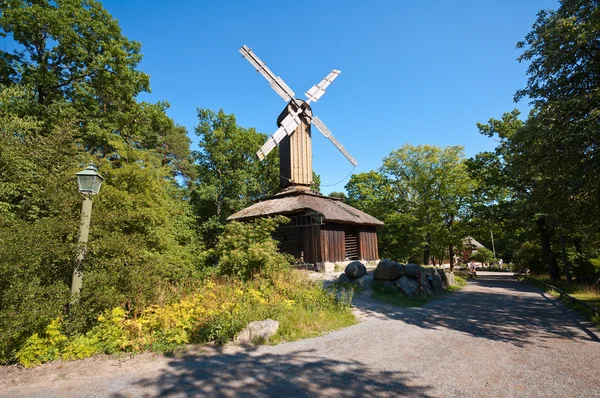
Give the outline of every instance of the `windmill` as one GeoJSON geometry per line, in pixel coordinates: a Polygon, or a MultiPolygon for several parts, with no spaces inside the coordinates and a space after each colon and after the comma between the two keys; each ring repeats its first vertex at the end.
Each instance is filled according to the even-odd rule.
{"type": "Polygon", "coordinates": [[[277,146],[279,146],[280,158],[280,186],[284,188],[291,185],[304,189],[308,189],[312,182],[312,158],[311,135],[311,124],[314,124],[321,133],[334,144],[353,166],[357,165],[356,161],[317,116],[313,116],[310,104],[320,99],[328,87],[341,72],[335,69],[330,73],[319,83],[311,87],[305,94],[306,100],[295,98],[295,94],[287,84],[279,77],[274,75],[249,47],[245,45],[239,50],[244,58],[248,60],[253,67],[266,78],[272,88],[287,104],[277,120],[278,129],[274,133],[257,152],[257,156],[262,160],[277,146]]]}

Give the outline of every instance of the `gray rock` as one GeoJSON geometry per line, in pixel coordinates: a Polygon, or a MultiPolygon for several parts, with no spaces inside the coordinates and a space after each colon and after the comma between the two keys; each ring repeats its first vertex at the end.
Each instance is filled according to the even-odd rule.
{"type": "Polygon", "coordinates": [[[374,279],[373,282],[373,290],[374,290],[387,293],[396,293],[399,291],[398,290],[390,280],[382,280],[374,279]]]}
{"type": "Polygon", "coordinates": [[[358,278],[352,280],[351,283],[365,290],[370,289],[372,288],[374,279],[371,275],[366,274],[358,278]]]}
{"type": "Polygon", "coordinates": [[[384,259],[379,262],[376,268],[373,275],[375,279],[382,280],[386,280],[391,281],[400,278],[403,274],[403,265],[392,261],[388,259],[384,259]]]}
{"type": "Polygon", "coordinates": [[[436,293],[442,292],[444,288],[442,282],[441,278],[437,272],[438,271],[433,271],[432,274],[430,282],[431,282],[433,289],[436,293]]]}
{"type": "Polygon", "coordinates": [[[359,278],[366,274],[367,271],[365,265],[359,261],[354,261],[349,264],[346,267],[344,272],[349,276],[352,278],[359,278]]]}
{"type": "Polygon", "coordinates": [[[421,273],[421,295],[430,295],[434,293],[433,289],[429,280],[425,273],[421,273]]]}
{"type": "Polygon", "coordinates": [[[409,297],[414,297],[418,295],[418,282],[415,280],[406,276],[402,276],[402,277],[392,282],[399,291],[409,297]]]}
{"type": "Polygon", "coordinates": [[[268,318],[267,320],[250,322],[245,329],[240,332],[235,339],[235,342],[241,344],[260,343],[267,342],[271,336],[273,336],[277,331],[279,326],[279,322],[268,318]]]}
{"type": "Polygon", "coordinates": [[[339,283],[351,283],[352,281],[352,279],[345,273],[341,273],[338,280],[339,283]]]}
{"type": "Polygon", "coordinates": [[[431,268],[421,267],[421,272],[423,273],[427,276],[432,276],[433,272],[433,268],[431,268]]]}
{"type": "Polygon", "coordinates": [[[448,280],[444,269],[439,268],[441,269],[437,269],[437,272],[440,277],[443,287],[445,290],[448,286],[448,280]]]}
{"type": "Polygon", "coordinates": [[[454,273],[450,272],[449,272],[447,273],[446,274],[447,282],[448,286],[455,286],[456,284],[454,276],[454,273]]]}
{"type": "Polygon", "coordinates": [[[403,266],[403,275],[405,275],[413,279],[417,279],[420,267],[418,264],[410,263],[403,266]]]}

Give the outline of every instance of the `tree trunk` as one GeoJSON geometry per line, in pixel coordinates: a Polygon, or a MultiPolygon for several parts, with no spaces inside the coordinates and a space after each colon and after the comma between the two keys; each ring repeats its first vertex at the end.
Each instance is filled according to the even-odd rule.
{"type": "Polygon", "coordinates": [[[423,261],[424,265],[428,265],[429,264],[430,252],[430,245],[431,237],[429,232],[427,232],[426,237],[426,244],[424,250],[424,259],[423,261]]]}
{"type": "Polygon", "coordinates": [[[450,269],[451,273],[452,272],[454,268],[454,247],[452,243],[450,243],[449,246],[450,267],[450,269]]]}
{"type": "Polygon", "coordinates": [[[559,240],[560,242],[562,259],[565,270],[565,275],[567,279],[568,284],[572,284],[572,279],[570,271],[570,264],[568,258],[568,256],[566,250],[566,243],[562,231],[559,230],[559,240]]]}
{"type": "Polygon", "coordinates": [[[550,241],[550,236],[546,228],[544,219],[538,219],[536,222],[540,235],[541,241],[541,245],[551,279],[556,280],[560,279],[560,275],[554,254],[552,253],[550,241]]]}

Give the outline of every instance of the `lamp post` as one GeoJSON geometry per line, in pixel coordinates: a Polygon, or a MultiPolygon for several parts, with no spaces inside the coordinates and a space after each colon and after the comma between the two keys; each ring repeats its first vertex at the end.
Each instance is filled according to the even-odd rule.
{"type": "Polygon", "coordinates": [[[73,295],[80,292],[82,286],[83,274],[82,262],[86,251],[86,245],[88,240],[90,224],[92,205],[92,196],[98,194],[101,185],[104,178],[99,174],[95,165],[89,164],[85,170],[76,173],[79,191],[83,194],[83,199],[81,212],[80,231],[78,250],[75,268],[74,266],[71,288],[71,294],[73,295]]]}

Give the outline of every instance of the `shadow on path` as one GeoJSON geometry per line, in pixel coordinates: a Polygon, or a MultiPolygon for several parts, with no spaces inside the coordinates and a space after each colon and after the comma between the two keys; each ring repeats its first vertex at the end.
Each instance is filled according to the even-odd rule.
{"type": "MultiPolygon", "coordinates": [[[[399,372],[373,372],[360,362],[323,359],[314,350],[298,351],[283,355],[260,353],[250,349],[235,354],[189,355],[172,359],[169,363],[169,368],[156,378],[143,379],[134,383],[133,388],[152,391],[151,395],[168,396],[260,396],[271,396],[308,397],[315,396],[360,397],[371,396],[375,397],[394,396],[401,394],[427,396],[428,387],[411,387],[406,385],[408,377],[399,372]]],[[[127,397],[127,393],[112,395],[116,398],[127,397]]]]}
{"type": "Polygon", "coordinates": [[[556,301],[547,297],[544,293],[529,283],[517,281],[506,275],[479,277],[469,282],[468,286],[453,294],[439,299],[419,308],[401,308],[383,304],[368,297],[357,297],[354,306],[374,318],[400,320],[406,323],[429,329],[445,328],[462,332],[476,337],[512,343],[518,346],[524,346],[528,344],[539,344],[548,339],[565,339],[585,341],[600,341],[595,331],[588,329],[579,322],[580,316],[556,301]]]}

